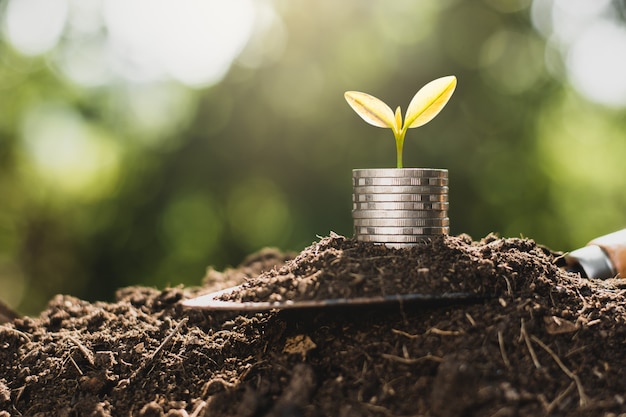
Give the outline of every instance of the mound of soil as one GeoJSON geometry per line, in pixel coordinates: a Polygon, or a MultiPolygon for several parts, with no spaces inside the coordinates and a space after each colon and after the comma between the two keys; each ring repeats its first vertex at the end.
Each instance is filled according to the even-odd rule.
{"type": "Polygon", "coordinates": [[[625,285],[619,280],[596,281],[560,269],[561,257],[527,239],[501,239],[491,235],[477,242],[466,236],[446,236],[412,249],[391,249],[332,235],[307,248],[293,258],[270,250],[254,255],[238,268],[220,272],[210,269],[202,288],[171,288],[160,291],[135,286],[118,291],[116,303],[91,303],[68,296],[56,296],[38,318],[19,318],[0,326],[0,417],[25,415],[30,416],[338,416],[615,416],[625,412],[626,324],[625,285]],[[301,300],[396,294],[465,292],[474,296],[466,300],[421,302],[250,313],[214,312],[182,309],[181,300],[243,283],[239,291],[228,296],[237,301],[301,300]]]}

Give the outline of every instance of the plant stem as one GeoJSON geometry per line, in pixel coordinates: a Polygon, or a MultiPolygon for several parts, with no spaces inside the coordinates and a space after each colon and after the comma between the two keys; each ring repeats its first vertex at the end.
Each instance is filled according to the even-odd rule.
{"type": "Polygon", "coordinates": [[[397,156],[397,168],[403,168],[403,149],[404,137],[406,133],[406,132],[403,128],[398,134],[394,134],[396,142],[397,156]]]}
{"type": "Polygon", "coordinates": [[[403,138],[396,138],[397,158],[397,168],[403,168],[403,138]]]}

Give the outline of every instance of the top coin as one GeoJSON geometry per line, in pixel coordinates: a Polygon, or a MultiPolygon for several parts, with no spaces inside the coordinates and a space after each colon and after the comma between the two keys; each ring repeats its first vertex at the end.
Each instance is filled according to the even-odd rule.
{"type": "Polygon", "coordinates": [[[354,169],[352,172],[354,178],[374,177],[379,178],[392,178],[411,177],[416,178],[420,177],[425,178],[448,178],[448,169],[414,168],[404,168],[400,169],[396,168],[384,168],[382,169],[354,169]]]}

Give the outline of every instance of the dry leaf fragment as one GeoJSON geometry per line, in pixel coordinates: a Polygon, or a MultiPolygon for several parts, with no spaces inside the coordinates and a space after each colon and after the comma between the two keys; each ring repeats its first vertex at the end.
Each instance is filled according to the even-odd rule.
{"type": "Polygon", "coordinates": [[[317,346],[308,335],[298,335],[287,338],[283,350],[284,353],[293,354],[300,354],[303,360],[305,359],[308,352],[316,348],[317,346]]]}
{"type": "Polygon", "coordinates": [[[546,333],[553,335],[569,333],[576,331],[578,328],[575,324],[565,319],[555,316],[551,316],[547,317],[544,317],[544,323],[546,326],[546,333]]]}

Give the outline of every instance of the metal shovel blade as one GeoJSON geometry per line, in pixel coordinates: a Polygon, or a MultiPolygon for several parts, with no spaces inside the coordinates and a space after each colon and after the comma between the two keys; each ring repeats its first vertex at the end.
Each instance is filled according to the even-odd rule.
{"type": "Polygon", "coordinates": [[[398,304],[421,302],[428,303],[436,302],[481,300],[486,298],[485,295],[459,292],[438,294],[420,294],[416,293],[347,298],[322,299],[318,300],[291,300],[271,302],[239,301],[226,301],[219,298],[242,288],[237,286],[182,301],[183,307],[195,309],[218,311],[264,311],[275,310],[320,308],[329,307],[398,304]]]}

